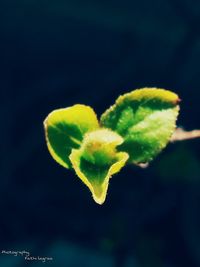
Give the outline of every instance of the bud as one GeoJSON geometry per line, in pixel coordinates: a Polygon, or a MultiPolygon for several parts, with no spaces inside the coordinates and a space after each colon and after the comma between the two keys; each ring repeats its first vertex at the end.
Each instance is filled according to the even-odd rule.
{"type": "Polygon", "coordinates": [[[82,145],[82,153],[83,151],[82,157],[87,161],[98,166],[103,166],[112,164],[116,159],[116,146],[120,145],[123,141],[122,137],[116,133],[108,129],[100,129],[89,133],[85,135],[84,141],[82,145]]]}

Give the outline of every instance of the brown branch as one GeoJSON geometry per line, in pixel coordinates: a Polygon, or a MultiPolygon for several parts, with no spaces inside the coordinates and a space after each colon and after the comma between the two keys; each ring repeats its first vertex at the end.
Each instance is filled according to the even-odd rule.
{"type": "Polygon", "coordinates": [[[171,142],[181,141],[186,140],[198,138],[200,138],[200,130],[185,131],[185,130],[181,128],[177,128],[173,134],[170,141],[171,142]]]}

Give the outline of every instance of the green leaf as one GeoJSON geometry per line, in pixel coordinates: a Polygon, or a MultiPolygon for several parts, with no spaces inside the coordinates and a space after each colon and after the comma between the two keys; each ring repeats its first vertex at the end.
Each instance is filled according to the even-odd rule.
{"type": "Polygon", "coordinates": [[[119,133],[124,138],[124,142],[118,149],[129,153],[129,162],[138,163],[142,163],[151,161],[167,144],[176,127],[176,121],[179,110],[178,104],[180,100],[176,94],[168,90],[153,88],[145,88],[136,90],[119,97],[114,105],[109,108],[101,117],[101,125],[119,133]]]}
{"type": "Polygon", "coordinates": [[[77,175],[90,190],[92,194],[94,199],[98,204],[102,204],[105,200],[109,182],[110,177],[114,174],[120,171],[120,170],[125,164],[128,158],[128,154],[124,152],[117,152],[116,147],[123,142],[123,138],[117,134],[107,129],[99,129],[99,130],[86,134],[82,146],[78,149],[73,149],[71,154],[70,159],[77,175]]]}
{"type": "Polygon", "coordinates": [[[56,110],[50,113],[44,122],[45,133],[46,137],[47,145],[50,153],[55,160],[64,167],[71,168],[71,163],[69,159],[69,155],[70,155],[73,148],[79,148],[83,139],[84,135],[89,131],[93,131],[99,127],[98,122],[96,115],[93,110],[93,109],[88,106],[78,104],[71,107],[56,110]]]}

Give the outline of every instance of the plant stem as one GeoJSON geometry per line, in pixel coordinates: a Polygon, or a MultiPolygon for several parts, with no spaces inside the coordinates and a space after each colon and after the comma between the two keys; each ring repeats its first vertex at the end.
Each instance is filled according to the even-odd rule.
{"type": "Polygon", "coordinates": [[[200,130],[185,131],[185,130],[181,128],[177,128],[173,134],[170,141],[171,142],[181,141],[186,140],[198,138],[200,138],[200,130]]]}

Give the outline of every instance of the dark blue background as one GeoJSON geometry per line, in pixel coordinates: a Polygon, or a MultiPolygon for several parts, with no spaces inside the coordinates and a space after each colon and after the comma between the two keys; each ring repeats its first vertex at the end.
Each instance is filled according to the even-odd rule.
{"type": "MultiPolygon", "coordinates": [[[[178,124],[188,129],[200,128],[199,108],[200,86],[200,1],[188,0],[142,0],[138,1],[72,0],[17,0],[0,0],[0,116],[1,120],[0,201],[0,250],[28,250],[33,255],[54,257],[53,261],[45,264],[54,266],[85,267],[95,266],[116,267],[191,267],[200,265],[200,141],[196,140],[171,145],[145,170],[130,166],[124,169],[111,180],[107,200],[102,207],[94,203],[88,190],[73,173],[59,166],[50,156],[46,147],[43,129],[43,119],[54,109],[70,106],[76,103],[80,103],[92,106],[99,115],[112,104],[119,95],[137,88],[148,86],[170,89],[179,94],[182,100],[178,124]]],[[[20,257],[8,256],[0,254],[0,266],[5,267],[23,266],[28,264],[35,267],[44,265],[39,262],[28,262],[20,257]]]]}

